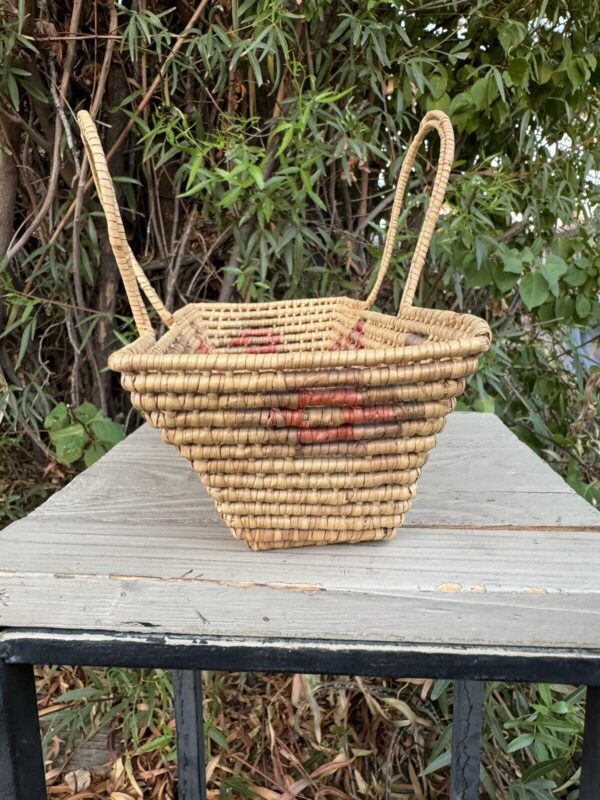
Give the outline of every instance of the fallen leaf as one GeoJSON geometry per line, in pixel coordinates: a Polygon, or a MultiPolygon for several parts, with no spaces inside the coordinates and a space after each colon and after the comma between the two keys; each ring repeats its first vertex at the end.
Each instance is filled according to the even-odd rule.
{"type": "Polygon", "coordinates": [[[91,773],[87,770],[81,768],[65,774],[64,779],[72,792],[79,792],[88,788],[91,784],[91,773]]]}
{"type": "Polygon", "coordinates": [[[281,794],[272,790],[265,788],[253,785],[252,784],[249,788],[254,794],[257,798],[261,798],[261,800],[280,800],[281,794]]]}

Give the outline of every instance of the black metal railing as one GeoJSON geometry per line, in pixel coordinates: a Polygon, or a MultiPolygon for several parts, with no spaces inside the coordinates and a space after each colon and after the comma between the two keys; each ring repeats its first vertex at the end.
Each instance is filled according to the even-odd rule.
{"type": "MultiPolygon", "coordinates": [[[[33,669],[31,664],[0,660],[0,800],[46,800],[46,790],[33,669]]],[[[176,721],[179,784],[178,800],[206,800],[206,789],[201,672],[189,669],[173,670],[174,706],[176,721]]],[[[451,800],[479,800],[483,705],[485,682],[480,680],[455,680],[454,685],[454,714],[452,738],[451,781],[451,800]]],[[[598,800],[600,796],[600,687],[588,686],[587,695],[579,800],[598,800]]]]}

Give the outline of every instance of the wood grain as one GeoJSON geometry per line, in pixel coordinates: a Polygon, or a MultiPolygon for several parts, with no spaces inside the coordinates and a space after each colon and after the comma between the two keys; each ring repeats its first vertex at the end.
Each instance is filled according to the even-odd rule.
{"type": "Polygon", "coordinates": [[[231,537],[195,474],[173,448],[162,443],[156,431],[143,427],[28,517],[0,532],[0,626],[129,631],[149,629],[168,633],[289,638],[453,643],[553,647],[600,647],[600,514],[583,500],[491,414],[454,414],[423,472],[419,492],[405,526],[391,542],[254,553],[231,537]]]}

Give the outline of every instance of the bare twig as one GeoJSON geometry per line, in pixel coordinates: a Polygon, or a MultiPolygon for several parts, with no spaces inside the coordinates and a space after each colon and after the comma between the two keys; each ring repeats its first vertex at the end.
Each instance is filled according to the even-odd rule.
{"type": "Polygon", "coordinates": [[[35,232],[49,209],[56,194],[60,168],[60,130],[61,122],[57,114],[55,125],[54,142],[51,171],[45,198],[33,220],[18,240],[11,245],[8,249],[6,255],[7,260],[11,260],[19,253],[35,232]]]}
{"type": "MultiPolygon", "coordinates": [[[[84,152],[78,177],[78,181],[74,207],[73,236],[73,273],[75,294],[77,303],[82,309],[85,305],[81,279],[80,256],[80,220],[88,168],[87,156],[84,152]]],[[[96,116],[104,95],[115,45],[115,38],[110,38],[107,42],[102,65],[90,108],[90,115],[93,120],[96,116]]],[[[117,15],[114,2],[110,1],[110,13],[109,32],[117,29],[117,15]]]]}
{"type": "Polygon", "coordinates": [[[98,34],[94,33],[90,34],[81,33],[76,35],[69,35],[67,34],[51,36],[23,36],[24,39],[34,42],[63,42],[93,40],[107,40],[115,42],[119,40],[119,36],[116,34],[98,34]]]}
{"type": "Polygon", "coordinates": [[[196,222],[198,213],[195,207],[189,215],[184,228],[174,261],[173,266],[168,275],[165,302],[167,309],[172,309],[173,305],[175,290],[183,257],[185,252],[196,222]]]}
{"type": "Polygon", "coordinates": [[[74,406],[79,405],[80,401],[79,382],[79,378],[81,363],[81,353],[82,349],[75,330],[72,313],[68,312],[65,316],[67,333],[74,353],[74,358],[71,373],[71,401],[74,406]]]}
{"type": "MultiPolygon", "coordinates": [[[[16,256],[35,232],[52,204],[57,190],[60,167],[60,130],[61,122],[65,127],[66,137],[69,125],[61,119],[61,112],[64,105],[74,60],[76,47],[76,42],[69,42],[65,58],[59,96],[56,103],[57,107],[57,115],[54,128],[54,141],[51,171],[45,198],[33,220],[21,236],[8,250],[6,256],[9,261],[16,256]]],[[[81,9],[83,0],[74,0],[70,23],[70,32],[75,33],[78,28],[81,9]]],[[[52,58],[49,62],[52,68],[52,58]]]]}
{"type": "Polygon", "coordinates": [[[54,51],[50,51],[48,57],[48,61],[51,80],[50,81],[50,91],[56,110],[56,112],[61,121],[69,149],[71,152],[76,171],[76,178],[80,171],[79,149],[74,140],[71,129],[64,111],[64,97],[60,99],[57,88],[56,57],[54,51]]]}
{"type": "Polygon", "coordinates": [[[0,102],[0,116],[12,125],[15,125],[22,129],[39,147],[46,151],[50,150],[50,146],[47,140],[41,135],[18,114],[14,114],[7,110],[0,102]]]}
{"type": "Polygon", "coordinates": [[[229,225],[215,240],[206,252],[200,263],[198,268],[190,281],[186,294],[190,293],[195,285],[200,275],[213,253],[232,235],[233,229],[233,225],[229,225]]]}
{"type": "MultiPolygon", "coordinates": [[[[194,25],[201,15],[210,0],[201,0],[198,6],[182,32],[176,38],[175,44],[163,63],[158,73],[148,88],[144,96],[136,108],[136,114],[139,115],[148,104],[152,98],[161,81],[163,75],[168,65],[179,51],[186,41],[186,33],[194,25]]],[[[130,117],[123,129],[105,156],[108,163],[125,140],[134,124],[134,118],[130,117]]],[[[75,204],[74,200],[66,211],[61,221],[56,228],[48,244],[54,243],[74,213],[75,204]]],[[[86,182],[84,192],[87,193],[93,184],[91,179],[86,182]]]]}

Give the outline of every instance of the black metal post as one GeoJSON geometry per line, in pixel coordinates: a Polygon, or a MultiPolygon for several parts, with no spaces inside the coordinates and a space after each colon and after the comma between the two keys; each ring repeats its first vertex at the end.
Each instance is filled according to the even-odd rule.
{"type": "Polygon", "coordinates": [[[581,777],[579,795],[579,800],[597,800],[600,790],[600,687],[588,687],[587,692],[583,747],[581,767],[581,777]]]}
{"type": "Polygon", "coordinates": [[[173,670],[174,707],[176,722],[178,768],[178,800],[206,800],[204,737],[202,702],[202,683],[201,672],[190,670],[173,670]]]}
{"type": "Polygon", "coordinates": [[[483,713],[484,681],[454,681],[454,695],[452,741],[451,794],[451,800],[479,800],[479,785],[483,713]]]}
{"type": "Polygon", "coordinates": [[[46,800],[45,772],[41,742],[33,669],[31,665],[9,665],[0,659],[0,800],[46,800]]]}

